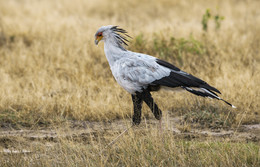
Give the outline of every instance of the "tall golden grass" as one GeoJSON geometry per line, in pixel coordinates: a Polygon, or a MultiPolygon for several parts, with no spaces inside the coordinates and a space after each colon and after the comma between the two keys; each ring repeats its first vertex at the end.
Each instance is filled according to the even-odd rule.
{"type": "MultiPolygon", "coordinates": [[[[130,47],[133,51],[148,52],[152,46],[152,40],[155,33],[161,39],[168,40],[172,37],[188,39],[190,35],[207,47],[207,52],[201,56],[189,54],[183,54],[183,65],[170,58],[168,60],[174,64],[215,86],[223,93],[222,97],[238,107],[235,112],[239,113],[239,120],[243,117],[252,118],[248,121],[255,121],[255,114],[259,115],[260,89],[259,61],[260,19],[257,1],[218,1],[210,2],[202,0],[198,1],[170,1],[166,0],[160,1],[87,1],[77,0],[72,2],[68,0],[60,1],[33,1],[27,0],[19,1],[0,1],[0,25],[1,29],[0,54],[0,87],[1,93],[0,104],[1,112],[5,111],[6,118],[11,111],[21,122],[30,117],[32,122],[38,121],[47,122],[68,118],[84,120],[108,120],[117,118],[130,117],[132,110],[132,106],[129,95],[117,85],[112,76],[104,54],[102,45],[96,47],[93,42],[95,32],[100,26],[109,24],[118,25],[126,29],[133,38],[141,34],[148,40],[144,44],[144,49],[130,43],[130,47]],[[202,29],[201,20],[203,15],[208,7],[213,12],[225,17],[219,30],[215,30],[213,20],[209,22],[209,29],[206,34],[202,29]]],[[[156,99],[163,110],[184,111],[189,111],[193,105],[203,104],[229,109],[220,102],[196,97],[188,93],[164,93],[155,94],[156,99]]],[[[152,56],[159,56],[155,51],[152,56]]]]}

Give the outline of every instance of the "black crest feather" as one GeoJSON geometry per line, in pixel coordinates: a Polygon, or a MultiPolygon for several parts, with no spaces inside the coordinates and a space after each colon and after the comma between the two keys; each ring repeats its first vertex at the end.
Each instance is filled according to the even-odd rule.
{"type": "Polygon", "coordinates": [[[127,42],[129,42],[127,38],[133,38],[127,34],[127,31],[121,28],[118,28],[118,26],[115,26],[111,27],[112,32],[113,30],[114,36],[116,39],[117,43],[121,49],[122,48],[124,50],[125,50],[122,45],[123,44],[127,46],[128,46],[127,42]]]}

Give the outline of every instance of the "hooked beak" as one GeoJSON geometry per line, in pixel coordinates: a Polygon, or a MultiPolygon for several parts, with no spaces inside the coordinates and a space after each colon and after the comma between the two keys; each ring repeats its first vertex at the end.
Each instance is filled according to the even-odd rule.
{"type": "Polygon", "coordinates": [[[98,45],[99,41],[102,40],[103,36],[96,36],[95,44],[98,45]]]}

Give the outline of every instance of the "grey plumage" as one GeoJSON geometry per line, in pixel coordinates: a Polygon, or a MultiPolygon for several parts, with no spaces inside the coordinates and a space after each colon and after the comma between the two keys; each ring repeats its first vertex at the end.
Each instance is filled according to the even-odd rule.
{"type": "MultiPolygon", "coordinates": [[[[96,39],[96,45],[100,40],[104,40],[104,48],[105,54],[109,63],[112,73],[114,77],[119,84],[121,86],[132,95],[134,105],[134,109],[135,115],[141,116],[141,111],[142,101],[146,102],[148,106],[152,104],[157,106],[150,95],[150,91],[156,91],[162,87],[168,87],[172,88],[179,87],[188,91],[196,95],[206,97],[218,99],[223,101],[233,107],[236,107],[231,104],[220,98],[216,93],[221,93],[218,89],[214,88],[204,81],[196,77],[181,70],[173,65],[169,63],[151,56],[144,54],[129,51],[125,49],[123,45],[127,45],[127,37],[130,37],[125,30],[116,26],[104,26],[99,29],[95,35],[96,39]]],[[[159,107],[150,109],[155,113],[156,112],[161,113],[159,107]]],[[[132,120],[137,124],[141,123],[134,120],[140,120],[134,117],[136,119],[132,120]]],[[[157,116],[157,120],[161,118],[161,116],[157,116]]]]}

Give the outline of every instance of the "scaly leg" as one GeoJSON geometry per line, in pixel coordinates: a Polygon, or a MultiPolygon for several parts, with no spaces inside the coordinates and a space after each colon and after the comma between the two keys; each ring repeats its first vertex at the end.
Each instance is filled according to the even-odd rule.
{"type": "Polygon", "coordinates": [[[162,115],[162,111],[159,109],[157,105],[154,101],[152,97],[150,92],[146,90],[143,92],[143,99],[145,102],[149,107],[154,115],[156,119],[161,120],[162,115]]]}
{"type": "Polygon", "coordinates": [[[134,95],[132,95],[132,99],[134,107],[133,122],[134,125],[139,125],[141,121],[141,114],[143,99],[142,100],[142,95],[141,93],[137,93],[134,95]]]}
{"type": "Polygon", "coordinates": [[[143,97],[143,98],[145,102],[149,107],[153,113],[155,117],[155,118],[159,120],[159,130],[161,134],[162,132],[162,112],[154,101],[152,97],[150,92],[146,90],[145,92],[144,90],[143,97]]]}

